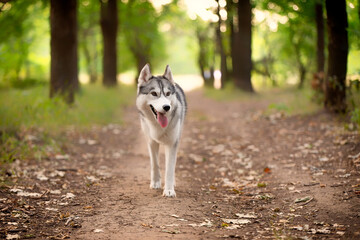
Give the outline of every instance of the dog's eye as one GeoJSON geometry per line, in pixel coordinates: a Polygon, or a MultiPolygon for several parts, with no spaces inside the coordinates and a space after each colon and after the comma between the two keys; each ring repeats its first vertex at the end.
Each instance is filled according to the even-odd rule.
{"type": "Polygon", "coordinates": [[[153,91],[152,93],[151,91],[151,95],[156,97],[157,95],[157,93],[153,91]]]}
{"type": "Polygon", "coordinates": [[[170,92],[168,92],[167,91],[166,96],[170,96],[170,92]]]}

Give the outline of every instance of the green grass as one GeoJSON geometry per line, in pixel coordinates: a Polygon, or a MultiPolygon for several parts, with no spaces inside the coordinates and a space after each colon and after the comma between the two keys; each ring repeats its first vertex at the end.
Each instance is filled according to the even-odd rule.
{"type": "Polygon", "coordinates": [[[322,105],[317,102],[314,97],[315,92],[310,89],[306,88],[299,90],[295,87],[291,87],[271,88],[259,91],[255,93],[248,93],[238,89],[234,88],[233,84],[227,84],[223,90],[210,89],[210,88],[205,89],[205,96],[206,96],[215,100],[224,102],[229,101],[256,101],[268,103],[268,107],[265,114],[271,114],[274,112],[282,112],[288,115],[305,114],[310,114],[315,112],[322,108],[322,105]]]}
{"type": "Polygon", "coordinates": [[[42,86],[25,90],[8,89],[5,91],[0,91],[0,102],[2,103],[0,107],[0,130],[5,131],[13,129],[26,128],[41,128],[47,131],[55,131],[62,130],[70,125],[80,128],[88,127],[94,124],[121,123],[122,116],[121,107],[134,101],[135,92],[135,88],[124,86],[120,86],[119,88],[107,89],[100,86],[92,86],[83,86],[80,92],[76,97],[74,105],[70,106],[66,105],[60,98],[48,99],[48,86],[42,86]]]}
{"type": "Polygon", "coordinates": [[[12,89],[5,89],[0,91],[0,164],[13,161],[15,159],[33,158],[40,159],[44,156],[49,149],[52,151],[60,151],[61,143],[67,140],[62,136],[66,129],[72,127],[79,131],[85,131],[94,125],[102,125],[112,123],[121,124],[123,119],[122,107],[128,105],[134,101],[136,93],[135,87],[123,86],[116,88],[108,89],[98,85],[92,85],[82,86],[80,93],[77,94],[75,103],[71,106],[66,105],[60,98],[49,99],[48,94],[48,86],[44,85],[24,90],[12,89]],[[35,140],[28,139],[35,135],[35,140]]]}
{"type": "Polygon", "coordinates": [[[255,99],[257,95],[250,93],[248,93],[239,89],[235,88],[233,83],[228,83],[230,84],[226,84],[224,88],[220,90],[213,88],[205,88],[204,92],[206,97],[212,98],[212,99],[223,102],[230,101],[238,101],[251,99],[255,99]]]}
{"type": "Polygon", "coordinates": [[[346,125],[346,128],[350,130],[355,129],[355,128],[359,130],[360,128],[360,90],[355,88],[353,88],[347,92],[347,99],[349,112],[350,118],[350,122],[353,124],[350,124],[346,125]]]}

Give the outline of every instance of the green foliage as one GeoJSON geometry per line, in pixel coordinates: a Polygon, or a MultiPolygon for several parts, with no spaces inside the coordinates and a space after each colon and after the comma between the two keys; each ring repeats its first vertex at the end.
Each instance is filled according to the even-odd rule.
{"type": "MultiPolygon", "coordinates": [[[[177,74],[197,74],[199,71],[198,64],[198,55],[199,43],[197,42],[195,30],[198,24],[198,21],[193,21],[188,18],[186,12],[178,6],[179,5],[175,1],[163,6],[160,17],[159,27],[160,33],[164,36],[166,57],[167,56],[165,64],[169,64],[173,72],[177,74]]],[[[203,47],[212,53],[212,48],[208,48],[208,44],[203,47]]],[[[158,71],[164,71],[164,66],[161,65],[158,71]]]]}
{"type": "Polygon", "coordinates": [[[357,0],[347,0],[347,4],[348,22],[349,28],[348,26],[349,38],[349,42],[350,50],[355,49],[359,50],[360,48],[360,26],[359,5],[359,1],[357,0]]]}
{"type": "Polygon", "coordinates": [[[124,36],[127,44],[136,62],[136,66],[144,62],[151,62],[151,66],[156,66],[164,61],[165,55],[164,40],[158,29],[159,21],[159,17],[151,3],[147,1],[131,0],[127,3],[119,2],[120,14],[120,31],[124,36]]]}
{"type": "Polygon", "coordinates": [[[25,78],[38,77],[44,77],[48,60],[49,60],[43,52],[48,44],[44,44],[49,38],[44,37],[48,32],[48,23],[44,20],[48,18],[49,15],[44,4],[40,1],[35,1],[19,0],[17,1],[11,1],[5,4],[0,15],[0,67],[0,82],[4,85],[15,79],[17,80],[25,78]]]}
{"type": "Polygon", "coordinates": [[[315,1],[311,0],[298,0],[294,1],[274,0],[268,0],[264,1],[256,1],[256,5],[257,9],[268,15],[271,21],[265,19],[261,22],[255,25],[255,35],[253,47],[254,51],[254,56],[255,62],[264,59],[270,59],[272,80],[280,84],[287,82],[292,84],[300,81],[302,69],[310,73],[315,72],[315,58],[316,46],[315,23],[315,18],[314,7],[315,1]]]}
{"type": "Polygon", "coordinates": [[[82,0],[77,4],[79,5],[78,16],[78,30],[79,32],[78,37],[80,64],[80,72],[86,72],[90,77],[92,76],[96,78],[97,73],[101,72],[101,33],[99,24],[100,12],[100,4],[99,0],[82,0]]]}
{"type": "Polygon", "coordinates": [[[351,122],[352,122],[357,125],[358,128],[360,125],[360,108],[355,108],[351,113],[351,122]]]}

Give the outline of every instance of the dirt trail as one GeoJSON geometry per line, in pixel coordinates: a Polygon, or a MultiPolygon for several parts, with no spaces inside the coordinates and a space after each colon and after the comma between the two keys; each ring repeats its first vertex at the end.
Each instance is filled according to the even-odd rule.
{"type": "MultiPolygon", "coordinates": [[[[49,194],[39,199],[23,200],[29,205],[33,206],[34,218],[41,222],[48,218],[45,225],[26,223],[35,226],[29,231],[35,238],[106,239],[217,239],[230,238],[253,239],[295,238],[308,239],[356,239],[360,237],[360,175],[358,169],[360,148],[358,134],[340,131],[342,125],[325,113],[308,116],[285,117],[281,114],[263,115],[268,103],[254,101],[221,103],[205,98],[201,91],[187,93],[189,109],[179,153],[176,172],[176,198],[163,198],[161,190],[149,189],[150,177],[149,160],[145,142],[141,134],[137,113],[134,107],[128,107],[124,126],[111,125],[97,128],[86,134],[69,133],[70,144],[67,151],[72,161],[66,160],[44,162],[44,175],[49,176],[54,169],[65,172],[65,176],[39,183],[38,170],[28,170],[28,180],[25,176],[17,183],[32,182],[36,187],[31,191],[61,188],[61,196],[49,194]],[[67,198],[66,192],[75,194],[75,198],[67,198]],[[58,212],[51,213],[45,209],[56,208],[58,212]],[[53,224],[53,230],[46,229],[47,224],[53,224]]],[[[9,199],[15,195],[2,190],[3,199],[9,199]]],[[[161,167],[164,171],[164,155],[161,154],[161,167]]],[[[3,217],[3,223],[17,220],[3,217]]]]}

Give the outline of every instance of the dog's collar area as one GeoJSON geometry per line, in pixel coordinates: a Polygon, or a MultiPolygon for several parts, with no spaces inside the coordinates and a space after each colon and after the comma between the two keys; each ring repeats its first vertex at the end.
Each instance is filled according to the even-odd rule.
{"type": "Polygon", "coordinates": [[[154,107],[150,104],[150,107],[152,111],[156,117],[157,119],[157,113],[154,107]]]}

